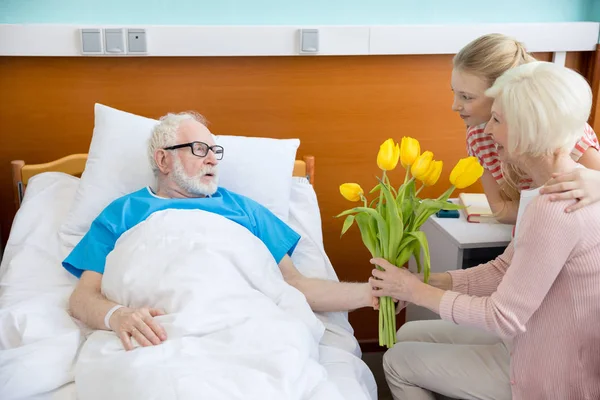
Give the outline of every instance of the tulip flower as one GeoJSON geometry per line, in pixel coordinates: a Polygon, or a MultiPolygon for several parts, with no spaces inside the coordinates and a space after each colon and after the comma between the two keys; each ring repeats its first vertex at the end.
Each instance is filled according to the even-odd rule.
{"type": "Polygon", "coordinates": [[[432,186],[436,184],[441,174],[443,167],[443,161],[433,161],[431,164],[426,176],[422,181],[425,186],[432,186]]]}
{"type": "Polygon", "coordinates": [[[401,142],[400,153],[400,158],[402,166],[405,168],[412,166],[420,154],[420,146],[419,141],[413,138],[409,137],[403,137],[401,142]]]}
{"type": "Polygon", "coordinates": [[[427,175],[428,172],[433,161],[433,153],[429,151],[425,151],[424,153],[417,157],[413,164],[411,168],[411,173],[413,177],[421,181],[423,181],[427,175]]]}
{"type": "Polygon", "coordinates": [[[483,167],[479,163],[478,158],[471,156],[460,160],[453,169],[450,175],[450,183],[458,189],[462,189],[472,185],[481,177],[484,171],[483,167]]]}
{"type": "Polygon", "coordinates": [[[355,202],[359,201],[362,199],[364,192],[360,185],[353,183],[345,183],[339,186],[340,192],[344,198],[350,201],[355,202]]]}
{"type": "Polygon", "coordinates": [[[400,148],[398,144],[393,142],[395,141],[390,138],[385,141],[380,147],[379,152],[377,158],[377,164],[379,168],[386,171],[390,171],[396,168],[400,155],[400,148]]]}

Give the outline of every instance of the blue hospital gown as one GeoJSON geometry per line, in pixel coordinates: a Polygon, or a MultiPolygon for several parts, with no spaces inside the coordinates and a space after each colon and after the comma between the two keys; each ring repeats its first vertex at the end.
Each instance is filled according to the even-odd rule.
{"type": "Polygon", "coordinates": [[[168,209],[198,209],[218,214],[245,227],[264,243],[278,264],[286,254],[291,255],[301,237],[297,233],[263,206],[246,197],[221,188],[211,197],[188,199],[168,199],[157,196],[147,187],[115,200],[93,221],[88,232],[62,263],[63,267],[78,278],[86,270],[104,273],[106,257],[113,249],[119,237],[155,212],[168,209]]]}

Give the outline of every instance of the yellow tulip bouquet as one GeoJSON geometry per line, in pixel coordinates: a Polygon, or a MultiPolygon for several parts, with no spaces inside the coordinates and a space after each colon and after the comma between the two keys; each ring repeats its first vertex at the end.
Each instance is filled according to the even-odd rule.
{"type": "MultiPolygon", "coordinates": [[[[430,256],[427,238],[420,228],[429,217],[440,210],[456,210],[462,207],[447,201],[456,188],[463,189],[475,183],[484,172],[476,157],[468,157],[460,160],[453,169],[450,175],[451,187],[436,199],[422,199],[418,197],[423,188],[435,185],[439,179],[443,168],[443,161],[434,161],[434,155],[429,150],[421,153],[420,144],[415,138],[403,137],[400,145],[392,139],[386,140],[380,147],[377,159],[377,164],[383,174],[369,194],[379,192],[370,202],[359,184],[355,183],[345,183],[340,186],[340,192],[347,200],[355,202],[362,201],[364,205],[343,211],[337,217],[346,216],[342,229],[342,236],[356,222],[364,244],[373,257],[381,257],[397,267],[404,267],[411,257],[415,257],[418,273],[423,273],[424,282],[428,282],[430,271],[430,256]],[[399,160],[406,171],[404,181],[397,190],[391,183],[387,172],[396,169],[399,160]],[[424,256],[421,261],[421,249],[424,256]]],[[[396,339],[396,324],[394,300],[389,297],[381,297],[379,301],[379,346],[393,347],[396,339]]]]}

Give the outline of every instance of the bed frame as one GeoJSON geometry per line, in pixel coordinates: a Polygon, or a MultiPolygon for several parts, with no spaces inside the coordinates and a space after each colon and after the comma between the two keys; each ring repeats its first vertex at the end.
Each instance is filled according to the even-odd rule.
{"type": "MultiPolygon", "coordinates": [[[[29,179],[38,174],[45,172],[62,172],[70,175],[79,176],[83,173],[87,159],[87,154],[74,154],[43,164],[27,164],[22,160],[16,160],[11,162],[12,174],[12,182],[16,211],[20,207],[29,179]]],[[[311,184],[314,184],[315,164],[314,156],[304,156],[302,160],[296,160],[294,165],[293,174],[294,177],[306,177],[311,184]]]]}

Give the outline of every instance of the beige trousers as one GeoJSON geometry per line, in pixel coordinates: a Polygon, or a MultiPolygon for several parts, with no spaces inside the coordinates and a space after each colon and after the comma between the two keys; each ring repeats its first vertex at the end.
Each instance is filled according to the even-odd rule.
{"type": "Polygon", "coordinates": [[[452,398],[465,399],[500,400],[511,399],[511,388],[509,380],[509,366],[510,360],[509,351],[503,341],[499,338],[479,329],[457,325],[443,320],[410,321],[397,332],[398,343],[385,353],[383,364],[387,381],[395,400],[436,400],[434,393],[452,398]]]}

